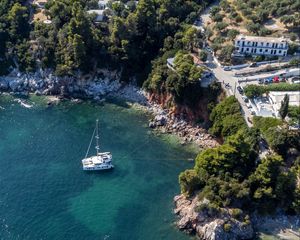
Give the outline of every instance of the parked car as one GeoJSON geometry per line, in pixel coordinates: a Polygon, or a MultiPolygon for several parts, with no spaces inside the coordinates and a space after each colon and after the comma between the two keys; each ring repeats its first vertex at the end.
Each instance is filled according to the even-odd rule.
{"type": "Polygon", "coordinates": [[[251,115],[255,115],[254,116],[256,115],[255,111],[251,111],[251,115]]]}
{"type": "Polygon", "coordinates": [[[293,83],[295,84],[299,84],[300,82],[300,80],[294,80],[293,83]]]}
{"type": "Polygon", "coordinates": [[[225,88],[229,89],[231,87],[229,83],[225,83],[225,88]]]}
{"type": "Polygon", "coordinates": [[[263,79],[259,79],[258,82],[259,84],[263,84],[264,82],[264,80],[263,79]]]}
{"type": "Polygon", "coordinates": [[[264,84],[269,84],[273,82],[273,79],[271,78],[266,78],[268,79],[264,79],[264,84]]]}
{"type": "Polygon", "coordinates": [[[273,79],[273,83],[279,83],[279,77],[277,76],[276,75],[273,79]]]}
{"type": "Polygon", "coordinates": [[[226,65],[223,69],[225,70],[223,71],[228,71],[232,70],[231,67],[227,66],[226,65]]]}
{"type": "Polygon", "coordinates": [[[249,99],[245,96],[243,94],[242,98],[246,104],[247,103],[249,102],[249,99]]]}
{"type": "Polygon", "coordinates": [[[242,95],[244,92],[241,86],[237,86],[237,88],[238,92],[242,95]]]}
{"type": "Polygon", "coordinates": [[[248,109],[252,108],[252,106],[249,101],[246,105],[248,109]]]}
{"type": "Polygon", "coordinates": [[[252,63],[248,66],[251,68],[256,67],[258,66],[256,62],[252,63]]]}
{"type": "Polygon", "coordinates": [[[294,77],[290,80],[292,80],[292,83],[296,83],[296,84],[300,83],[300,77],[294,77]]]}

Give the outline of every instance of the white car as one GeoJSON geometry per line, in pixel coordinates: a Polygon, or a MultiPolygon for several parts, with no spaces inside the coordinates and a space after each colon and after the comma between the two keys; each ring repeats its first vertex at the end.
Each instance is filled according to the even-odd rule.
{"type": "Polygon", "coordinates": [[[252,108],[251,102],[250,104],[249,101],[246,105],[248,109],[252,108]]]}
{"type": "Polygon", "coordinates": [[[232,70],[231,67],[227,66],[226,65],[223,69],[224,71],[228,71],[232,70]]]}
{"type": "Polygon", "coordinates": [[[242,95],[242,98],[245,103],[248,103],[249,101],[249,100],[246,96],[242,95]]]}

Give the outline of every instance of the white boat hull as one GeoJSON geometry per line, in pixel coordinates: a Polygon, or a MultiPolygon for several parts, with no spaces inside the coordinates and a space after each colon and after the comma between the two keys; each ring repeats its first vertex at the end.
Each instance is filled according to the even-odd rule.
{"type": "Polygon", "coordinates": [[[114,168],[114,166],[112,163],[112,157],[110,153],[99,153],[98,156],[93,156],[82,160],[83,170],[88,171],[97,171],[106,170],[114,168]]]}
{"type": "Polygon", "coordinates": [[[112,169],[115,167],[112,165],[106,165],[108,166],[103,166],[91,167],[87,167],[83,166],[83,170],[88,171],[96,171],[107,170],[112,169]]]}

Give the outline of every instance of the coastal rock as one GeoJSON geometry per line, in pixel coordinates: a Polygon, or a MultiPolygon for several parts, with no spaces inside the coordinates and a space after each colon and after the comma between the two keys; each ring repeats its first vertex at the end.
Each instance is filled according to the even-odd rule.
{"type": "Polygon", "coordinates": [[[178,215],[179,219],[177,223],[178,228],[189,233],[196,233],[201,239],[206,240],[229,240],[252,239],[254,235],[252,224],[249,222],[243,222],[233,218],[230,213],[230,209],[222,209],[222,211],[214,211],[212,212],[209,208],[209,201],[205,199],[201,201],[198,200],[197,196],[189,198],[183,195],[179,195],[174,198],[175,208],[174,213],[178,215]]]}
{"type": "Polygon", "coordinates": [[[150,121],[152,122],[149,122],[149,128],[153,128],[152,129],[156,128],[156,123],[154,121],[150,121]]]}
{"type": "Polygon", "coordinates": [[[164,126],[166,124],[167,120],[165,116],[163,115],[156,115],[154,120],[155,120],[157,126],[164,126]]]}
{"type": "Polygon", "coordinates": [[[9,85],[7,81],[3,78],[0,78],[0,91],[8,91],[9,89],[9,85]]]}

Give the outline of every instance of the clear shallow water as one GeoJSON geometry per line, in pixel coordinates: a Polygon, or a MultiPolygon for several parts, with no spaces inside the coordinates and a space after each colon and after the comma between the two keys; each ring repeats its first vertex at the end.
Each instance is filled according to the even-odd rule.
{"type": "Polygon", "coordinates": [[[178,145],[169,143],[150,133],[147,127],[147,118],[140,112],[116,104],[106,104],[102,107],[86,103],[77,105],[69,102],[48,108],[41,104],[37,104],[31,109],[22,108],[19,104],[0,97],[0,105],[6,109],[0,111],[0,239],[8,240],[13,239],[29,240],[42,239],[127,240],[156,240],[160,239],[173,240],[191,239],[173,226],[174,218],[172,213],[173,201],[173,196],[179,192],[178,181],[178,174],[183,170],[194,165],[184,160],[194,156],[178,145]],[[101,146],[104,151],[112,151],[116,168],[109,172],[88,173],[81,170],[81,160],[84,156],[93,130],[96,118],[100,119],[101,146]]]}

